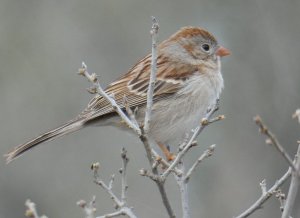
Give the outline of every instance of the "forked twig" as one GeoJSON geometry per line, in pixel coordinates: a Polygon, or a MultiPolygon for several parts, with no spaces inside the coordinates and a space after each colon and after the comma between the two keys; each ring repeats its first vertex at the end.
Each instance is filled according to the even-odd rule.
{"type": "MultiPolygon", "coordinates": [[[[105,190],[113,201],[115,205],[116,212],[114,212],[95,218],[103,218],[114,217],[122,215],[126,215],[131,218],[136,218],[136,216],[133,211],[132,208],[127,206],[126,196],[127,186],[126,174],[127,166],[129,160],[127,156],[127,152],[124,147],[121,152],[122,163],[122,167],[119,172],[120,172],[121,176],[121,199],[117,197],[117,195],[112,191],[114,180],[114,175],[112,175],[110,181],[108,185],[106,185],[104,181],[100,179],[98,172],[100,166],[99,163],[93,163],[91,169],[93,170],[94,176],[94,182],[105,190]]],[[[88,205],[86,202],[82,200],[78,201],[78,205],[83,208],[85,213],[88,218],[94,218],[96,209],[95,208],[95,198],[94,196],[92,200],[88,205]]]]}

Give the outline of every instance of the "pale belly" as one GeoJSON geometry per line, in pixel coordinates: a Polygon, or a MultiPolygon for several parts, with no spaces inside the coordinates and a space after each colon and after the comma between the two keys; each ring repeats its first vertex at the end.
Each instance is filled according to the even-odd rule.
{"type": "Polygon", "coordinates": [[[153,108],[152,117],[152,121],[150,127],[150,136],[156,141],[165,144],[176,146],[183,141],[186,134],[190,134],[192,130],[199,125],[201,121],[205,116],[209,108],[216,103],[217,98],[218,99],[223,86],[223,80],[221,74],[218,74],[212,82],[210,78],[195,78],[193,82],[189,84],[189,86],[178,95],[173,98],[162,101],[153,108]]]}
{"type": "MultiPolygon", "coordinates": [[[[209,108],[216,103],[223,87],[223,80],[220,73],[217,73],[212,76],[198,76],[191,79],[185,87],[177,94],[167,99],[156,102],[153,106],[151,118],[149,136],[155,141],[167,145],[176,146],[182,142],[186,134],[190,134],[193,129],[197,127],[206,114],[209,108]]],[[[120,117],[116,116],[99,123],[101,125],[111,125],[132,132],[123,122],[120,122],[120,117]]],[[[142,123],[144,119],[144,108],[139,108],[137,113],[136,118],[139,123],[142,123]]]]}

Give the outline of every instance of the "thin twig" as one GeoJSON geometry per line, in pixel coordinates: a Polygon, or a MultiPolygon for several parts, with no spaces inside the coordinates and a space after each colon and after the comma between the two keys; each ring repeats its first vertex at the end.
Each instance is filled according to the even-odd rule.
{"type": "MultiPolygon", "coordinates": [[[[187,152],[193,144],[193,143],[196,138],[210,122],[208,121],[213,114],[214,113],[218,110],[218,103],[216,103],[211,110],[207,113],[206,118],[204,118],[198,127],[196,127],[192,136],[188,142],[180,152],[176,155],[175,159],[166,171],[161,175],[163,181],[164,180],[167,178],[167,177],[178,164],[182,159],[183,157],[187,152]]],[[[220,115],[218,120],[222,120],[223,117],[220,118],[220,115]]]]}
{"type": "Polygon", "coordinates": [[[33,202],[29,199],[27,201],[26,199],[25,205],[27,208],[26,213],[25,211],[25,216],[31,218],[48,218],[45,215],[39,216],[37,212],[35,203],[33,202]]]}
{"type": "MultiPolygon", "coordinates": [[[[299,181],[299,177],[293,171],[291,181],[288,193],[283,211],[282,218],[288,218],[291,216],[292,210],[294,206],[300,183],[299,181]]],[[[295,157],[295,165],[297,170],[299,171],[300,169],[300,144],[299,144],[296,156],[295,157]]]]}
{"type": "Polygon", "coordinates": [[[262,194],[262,195],[266,195],[267,191],[266,183],[266,179],[263,179],[265,180],[261,180],[263,181],[259,184],[261,188],[262,194]]]}
{"type": "MultiPolygon", "coordinates": [[[[211,122],[206,122],[218,109],[219,108],[218,101],[217,101],[215,105],[213,107],[207,114],[206,119],[202,120],[202,121],[198,127],[194,130],[194,133],[186,145],[176,156],[175,160],[173,161],[162,175],[157,178],[160,178],[156,180],[156,184],[158,185],[160,192],[164,202],[164,204],[168,211],[170,217],[175,217],[175,215],[169,203],[169,201],[165,192],[164,185],[166,179],[171,172],[173,172],[176,167],[181,162],[183,157],[194,143],[195,138],[201,133],[205,126],[206,126],[211,122]],[[169,208],[170,210],[167,209],[169,208]]],[[[181,185],[182,197],[187,197],[187,186],[183,187],[181,185]]],[[[220,115],[217,119],[213,119],[213,122],[224,119],[224,117],[220,115]]],[[[154,169],[151,170],[154,171],[154,175],[158,173],[153,170],[156,170],[154,169]]],[[[188,218],[188,212],[184,214],[186,214],[186,218],[188,218]]],[[[185,208],[186,210],[186,206],[185,204],[185,208]]],[[[186,200],[183,201],[187,202],[186,200]]]]}
{"type": "MultiPolygon", "coordinates": [[[[179,189],[181,197],[182,213],[182,217],[185,218],[190,218],[189,198],[188,195],[188,183],[185,181],[184,176],[180,176],[174,175],[175,178],[178,186],[179,186],[179,189]]],[[[180,163],[179,161],[178,168],[183,172],[185,172],[185,167],[183,161],[181,161],[180,163]]]]}
{"type": "Polygon", "coordinates": [[[209,148],[203,152],[203,153],[194,163],[190,169],[189,169],[184,178],[184,182],[187,183],[189,180],[192,174],[198,165],[205,159],[211,156],[213,153],[216,145],[214,144],[210,146],[209,147],[209,148]]]}
{"type": "Polygon", "coordinates": [[[292,159],[283,147],[279,142],[276,137],[267,127],[259,116],[255,116],[257,117],[254,117],[254,120],[259,127],[260,128],[260,132],[268,137],[268,138],[266,141],[267,144],[272,144],[277,150],[284,158],[292,169],[293,171],[297,172],[298,176],[300,176],[298,171],[297,171],[292,159]]]}
{"type": "MultiPolygon", "coordinates": [[[[119,211],[116,211],[96,218],[106,218],[119,216],[124,215],[126,215],[131,218],[137,218],[135,214],[133,212],[132,208],[128,207],[127,205],[126,198],[127,184],[126,175],[127,165],[129,161],[129,159],[127,156],[127,152],[124,147],[121,152],[122,163],[122,167],[119,171],[121,175],[121,198],[120,200],[112,190],[114,180],[114,176],[115,175],[111,176],[111,179],[108,186],[99,178],[98,169],[99,171],[99,163],[93,163],[91,169],[93,170],[94,176],[94,182],[102,187],[109,195],[115,204],[115,209],[119,211]]],[[[88,206],[85,201],[79,201],[78,204],[80,206],[84,209],[86,215],[90,218],[94,218],[95,206],[94,208],[95,198],[88,206]]]]}
{"type": "MultiPolygon", "coordinates": [[[[154,163],[154,160],[152,156],[152,149],[148,138],[149,124],[151,120],[151,115],[153,100],[153,92],[155,84],[156,77],[156,73],[157,69],[156,70],[157,52],[157,35],[159,27],[158,23],[155,17],[152,17],[152,27],[150,32],[152,41],[152,48],[151,67],[151,71],[149,80],[149,84],[147,94],[147,102],[145,115],[144,122],[143,126],[140,126],[141,132],[140,139],[143,143],[146,153],[149,162],[152,167],[154,163]]],[[[152,172],[157,175],[157,169],[152,168],[152,172]]]]}
{"type": "Polygon", "coordinates": [[[290,167],[289,170],[278,180],[275,183],[268,191],[263,192],[260,198],[246,210],[244,212],[234,218],[245,218],[249,216],[257,210],[261,208],[262,208],[262,206],[274,193],[280,186],[282,186],[285,181],[291,176],[292,170],[290,167]]]}
{"type": "MultiPolygon", "coordinates": [[[[155,17],[152,17],[152,26],[151,31],[152,47],[151,70],[148,89],[147,94],[147,102],[144,123],[144,125],[140,127],[141,131],[140,139],[143,143],[150,166],[151,166],[152,174],[148,174],[151,175],[158,176],[158,172],[157,167],[152,167],[154,164],[154,159],[152,155],[152,149],[148,137],[149,125],[151,121],[151,114],[153,102],[153,93],[155,84],[157,67],[157,35],[159,27],[158,23],[155,17]]],[[[158,188],[162,198],[163,203],[165,207],[170,218],[176,218],[175,214],[171,206],[164,186],[164,182],[160,180],[154,180],[158,188]]]]}
{"type": "MultiPolygon", "coordinates": [[[[115,195],[110,187],[112,185],[106,185],[103,180],[100,179],[98,175],[97,171],[94,171],[94,183],[100,186],[108,193],[110,197],[114,202],[116,205],[116,209],[122,208],[124,206],[124,202],[123,202],[115,195]]],[[[110,183],[110,184],[112,183],[112,179],[110,183]]]]}
{"type": "Polygon", "coordinates": [[[300,109],[297,109],[293,115],[292,117],[295,119],[296,117],[300,125],[300,109]]]}
{"type": "Polygon", "coordinates": [[[176,218],[176,216],[170,204],[170,202],[167,195],[164,185],[164,183],[158,182],[156,182],[157,185],[162,198],[163,203],[167,211],[170,218],[176,218]]]}
{"type": "Polygon", "coordinates": [[[286,198],[286,196],[279,187],[274,193],[275,193],[275,196],[278,200],[280,204],[280,211],[283,212],[286,198]]]}
{"type": "MultiPolygon", "coordinates": [[[[143,127],[139,128],[141,129],[141,134],[140,139],[142,142],[144,146],[146,153],[147,158],[151,166],[153,165],[154,161],[152,155],[152,148],[147,135],[145,134],[144,129],[143,127]]],[[[154,170],[153,168],[152,170],[154,170]]]]}
{"type": "Polygon", "coordinates": [[[129,158],[127,156],[127,152],[125,148],[122,148],[121,157],[123,161],[123,165],[121,170],[120,168],[121,178],[122,182],[121,180],[122,191],[121,200],[124,202],[126,202],[126,192],[128,188],[126,177],[126,173],[127,165],[129,161],[129,158]]]}
{"type": "Polygon", "coordinates": [[[143,134],[143,127],[142,129],[142,135],[140,138],[144,145],[149,163],[151,167],[152,173],[151,173],[148,171],[140,171],[141,175],[147,176],[148,177],[152,179],[156,184],[159,190],[164,205],[170,218],[174,218],[176,217],[174,212],[172,208],[165,189],[164,185],[164,181],[161,180],[161,175],[160,177],[157,168],[153,168],[154,160],[152,156],[152,149],[150,145],[149,141],[146,135],[143,134]]]}
{"type": "Polygon", "coordinates": [[[147,177],[156,182],[160,182],[160,176],[152,173],[153,172],[151,172],[147,170],[142,168],[139,172],[141,176],[143,176],[147,177]]]}
{"type": "Polygon", "coordinates": [[[197,159],[189,170],[185,174],[185,168],[183,160],[181,160],[178,164],[177,168],[182,172],[182,175],[180,175],[174,174],[175,179],[179,188],[180,193],[181,197],[182,213],[183,218],[190,218],[190,212],[188,194],[188,183],[190,178],[192,174],[195,170],[198,165],[206,158],[212,155],[215,147],[215,145],[211,145],[208,149],[204,151],[202,155],[197,159]]]}
{"type": "Polygon", "coordinates": [[[147,94],[147,103],[145,116],[144,125],[144,132],[147,134],[149,130],[149,124],[151,119],[151,115],[153,100],[153,94],[155,85],[157,68],[157,36],[159,28],[159,25],[155,17],[152,16],[152,27],[150,32],[152,41],[152,45],[151,62],[151,71],[150,76],[148,89],[147,94]]]}

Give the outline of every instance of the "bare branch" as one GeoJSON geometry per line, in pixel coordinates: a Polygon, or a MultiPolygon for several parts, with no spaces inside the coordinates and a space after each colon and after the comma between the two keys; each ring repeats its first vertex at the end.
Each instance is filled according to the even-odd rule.
{"type": "Polygon", "coordinates": [[[266,195],[267,191],[266,183],[266,179],[265,179],[258,185],[260,185],[262,193],[262,195],[266,195]]]}
{"type": "Polygon", "coordinates": [[[140,171],[140,175],[143,176],[147,177],[151,179],[156,182],[159,182],[160,184],[160,176],[157,175],[152,173],[149,171],[145,169],[141,169],[140,171]]]}
{"type": "Polygon", "coordinates": [[[151,166],[153,165],[154,161],[152,155],[152,148],[147,135],[145,134],[144,129],[145,128],[141,127],[141,132],[140,139],[142,142],[144,146],[146,152],[147,158],[151,166]]]}
{"type": "Polygon", "coordinates": [[[176,217],[174,212],[170,204],[170,202],[166,193],[166,191],[164,185],[164,181],[161,180],[161,175],[160,177],[158,171],[157,167],[154,168],[152,167],[154,163],[154,159],[152,156],[152,150],[153,150],[150,145],[147,135],[144,134],[143,128],[141,128],[142,132],[142,134],[140,137],[140,138],[143,143],[144,147],[146,151],[147,156],[152,172],[150,175],[149,171],[146,171],[146,174],[143,176],[146,176],[150,178],[152,177],[158,187],[160,194],[162,198],[163,203],[167,211],[170,218],[174,218],[176,217]],[[155,176],[155,180],[154,178],[155,176]]]}
{"type": "Polygon", "coordinates": [[[202,119],[201,123],[203,126],[211,124],[218,121],[223,120],[225,119],[225,115],[220,115],[216,117],[209,120],[206,118],[202,119]]]}
{"type": "Polygon", "coordinates": [[[155,17],[152,16],[152,28],[150,32],[152,40],[151,66],[151,70],[149,84],[147,94],[147,103],[145,116],[144,125],[144,130],[146,134],[148,133],[149,129],[149,124],[151,119],[151,115],[153,100],[153,94],[155,85],[157,68],[157,36],[159,28],[159,25],[155,17]]]}
{"type": "Polygon", "coordinates": [[[87,70],[87,65],[83,62],[82,61],[82,66],[79,70],[78,74],[83,76],[87,78],[93,85],[94,86],[92,90],[93,93],[97,93],[107,100],[112,106],[113,108],[127,125],[128,125],[128,127],[132,129],[139,135],[141,135],[141,131],[139,127],[127,117],[127,116],[116,102],[114,98],[113,97],[108,95],[103,89],[100,84],[96,74],[95,73],[89,74],[87,70]]]}
{"type": "MultiPolygon", "coordinates": [[[[299,185],[299,177],[300,163],[299,159],[300,153],[300,145],[299,145],[297,153],[293,162],[284,149],[280,144],[273,133],[271,133],[267,127],[263,123],[260,117],[257,115],[254,119],[256,123],[260,128],[260,132],[268,137],[266,141],[267,144],[272,144],[281,154],[284,158],[289,164],[290,166],[287,172],[267,191],[265,179],[260,184],[262,191],[262,195],[253,205],[235,218],[243,218],[247,217],[262,207],[262,206],[274,193],[279,200],[281,205],[280,209],[283,210],[282,218],[291,218],[291,214],[294,204],[299,185]],[[292,179],[287,199],[285,199],[285,194],[281,192],[279,188],[292,174],[292,179]]],[[[300,116],[300,110],[298,109],[293,116],[293,118],[300,116]]],[[[298,143],[300,144],[300,140],[298,143]]]]}
{"type": "Polygon", "coordinates": [[[108,187],[110,189],[114,188],[113,187],[115,176],[116,175],[112,174],[111,177],[108,187]]]}
{"type": "MultiPolygon", "coordinates": [[[[180,193],[181,197],[182,213],[182,217],[185,218],[190,218],[189,198],[188,195],[188,186],[184,176],[178,176],[174,174],[175,179],[179,188],[180,193]]],[[[178,164],[178,168],[183,172],[185,172],[185,167],[183,161],[180,161],[178,164]]]]}
{"type": "Polygon", "coordinates": [[[192,174],[195,170],[198,165],[205,159],[211,156],[213,153],[216,145],[214,144],[210,146],[209,147],[209,148],[203,152],[203,153],[194,163],[190,169],[189,169],[184,178],[184,182],[187,183],[189,180],[192,174]]]}
{"type": "Polygon", "coordinates": [[[277,181],[276,182],[268,191],[263,191],[263,193],[259,199],[251,206],[249,208],[239,215],[234,218],[245,218],[249,216],[257,210],[261,208],[264,203],[271,197],[280,186],[282,186],[285,181],[291,176],[292,170],[290,167],[289,170],[277,181]]]}
{"type": "Polygon", "coordinates": [[[98,173],[98,169],[96,168],[92,171],[94,171],[94,183],[100,186],[108,193],[110,197],[114,202],[116,205],[116,209],[122,208],[124,206],[124,202],[123,202],[114,194],[112,190],[113,176],[110,178],[112,178],[109,184],[111,185],[106,185],[103,180],[100,179],[98,173]]]}
{"type": "Polygon", "coordinates": [[[275,196],[278,200],[280,204],[280,211],[283,212],[284,207],[286,198],[285,194],[284,194],[280,188],[279,188],[274,192],[275,194],[275,196]]]}
{"type": "MultiPolygon", "coordinates": [[[[299,184],[300,186],[299,178],[297,175],[296,176],[294,171],[292,174],[292,177],[289,189],[286,201],[283,211],[282,218],[288,218],[291,216],[292,210],[294,206],[296,198],[298,192],[299,184]]],[[[299,171],[300,169],[300,144],[299,144],[296,156],[295,157],[295,165],[297,170],[299,171]]]]}
{"type": "MultiPolygon", "coordinates": [[[[152,30],[151,28],[152,47],[151,70],[147,95],[147,103],[144,122],[144,126],[140,127],[141,131],[140,139],[143,143],[149,163],[151,167],[152,173],[150,174],[147,170],[148,173],[144,175],[151,175],[149,178],[158,176],[158,172],[157,167],[153,167],[155,162],[152,153],[152,149],[148,137],[149,125],[151,121],[151,113],[153,101],[153,93],[155,84],[157,67],[156,68],[157,62],[157,35],[159,27],[158,23],[155,17],[152,17],[152,30]]],[[[171,206],[168,198],[166,192],[164,185],[164,181],[158,180],[153,180],[157,185],[162,198],[163,203],[167,211],[170,218],[175,218],[175,214],[171,206]]]]}
{"type": "Polygon", "coordinates": [[[128,188],[126,177],[126,173],[127,165],[129,161],[129,158],[127,156],[127,152],[125,148],[122,148],[121,157],[123,161],[123,166],[120,170],[122,182],[121,181],[122,190],[122,194],[121,198],[123,202],[126,202],[126,192],[128,188]]]}
{"type": "MultiPolygon", "coordinates": [[[[119,211],[116,211],[96,218],[106,218],[119,216],[126,215],[131,218],[136,218],[136,216],[133,212],[131,208],[127,206],[126,197],[126,192],[128,187],[127,184],[126,177],[126,173],[127,165],[129,161],[129,159],[127,156],[127,152],[125,148],[123,148],[121,152],[122,163],[122,167],[119,171],[121,175],[121,199],[120,199],[116,196],[112,190],[114,179],[114,175],[112,175],[110,180],[109,185],[106,185],[99,177],[98,171],[101,164],[97,163],[92,164],[91,169],[93,170],[94,174],[94,182],[102,187],[109,195],[115,204],[115,209],[119,211]]],[[[94,206],[95,202],[95,196],[92,201],[88,204],[84,201],[82,200],[77,203],[79,206],[83,208],[87,218],[95,218],[94,214],[96,210],[94,206]]]]}
{"type": "Polygon", "coordinates": [[[190,212],[188,194],[188,183],[190,178],[192,174],[195,170],[198,165],[206,158],[212,155],[215,147],[215,145],[211,145],[208,149],[204,151],[202,155],[197,159],[187,173],[185,173],[185,167],[183,161],[184,160],[180,160],[177,166],[177,168],[183,173],[180,175],[174,174],[174,176],[178,186],[179,186],[179,190],[181,195],[181,201],[183,218],[190,218],[190,212]]]}
{"type": "Polygon", "coordinates": [[[279,142],[276,137],[267,127],[259,116],[255,116],[254,120],[259,127],[260,128],[260,132],[268,137],[268,138],[266,141],[267,144],[272,144],[277,150],[284,158],[290,166],[291,167],[293,171],[297,172],[297,173],[299,177],[299,172],[297,171],[295,166],[290,156],[279,142]]]}
{"type": "Polygon", "coordinates": [[[158,182],[156,182],[157,185],[162,198],[163,203],[167,211],[170,218],[175,218],[176,216],[170,204],[170,202],[167,195],[164,185],[164,183],[158,182]]]}

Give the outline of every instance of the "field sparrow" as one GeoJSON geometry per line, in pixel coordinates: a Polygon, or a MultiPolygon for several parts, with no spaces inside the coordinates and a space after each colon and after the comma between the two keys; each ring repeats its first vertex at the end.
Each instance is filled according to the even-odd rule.
{"type": "MultiPolygon", "coordinates": [[[[209,107],[213,105],[219,97],[223,87],[223,79],[221,73],[220,57],[222,57],[230,54],[229,50],[219,45],[213,35],[201,28],[195,27],[184,27],[169,38],[158,45],[157,74],[157,78],[154,91],[152,117],[149,132],[149,136],[160,145],[166,145],[180,143],[187,132],[196,127],[199,122],[205,115],[209,107]]],[[[61,126],[43,134],[27,142],[16,147],[6,155],[7,163],[18,157],[26,151],[41,143],[46,142],[88,126],[95,124],[103,126],[107,125],[111,125],[123,128],[125,127],[112,107],[103,97],[96,95],[89,103],[85,110],[74,119],[61,126]]],[[[151,64],[151,55],[147,55],[135,65],[123,76],[108,86],[105,91],[110,94],[114,95],[115,99],[122,109],[124,108],[123,103],[124,96],[126,96],[128,101],[129,106],[133,108],[138,107],[136,118],[138,122],[142,122],[144,117],[151,64]]]]}

